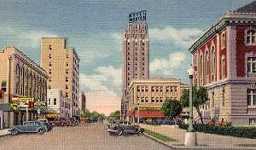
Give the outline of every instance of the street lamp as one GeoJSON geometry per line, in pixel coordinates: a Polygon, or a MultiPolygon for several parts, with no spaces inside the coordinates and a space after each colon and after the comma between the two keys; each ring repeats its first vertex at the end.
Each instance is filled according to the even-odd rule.
{"type": "Polygon", "coordinates": [[[140,114],[139,109],[139,101],[137,104],[138,106],[138,110],[137,121],[138,125],[140,123],[140,119],[139,112],[140,114]]]}
{"type": "Polygon", "coordinates": [[[193,116],[193,106],[192,97],[193,81],[193,68],[189,68],[187,71],[189,78],[190,85],[188,86],[190,87],[189,90],[189,121],[188,119],[189,126],[187,131],[185,135],[185,146],[195,146],[197,144],[196,133],[197,132],[193,132],[193,122],[192,124],[193,116]]]}
{"type": "MultiPolygon", "coordinates": [[[[9,66],[8,70],[9,68],[8,77],[8,104],[10,104],[11,100],[11,74],[12,70],[11,72],[12,66],[12,56],[9,56],[8,61],[9,59],[9,66]]],[[[11,125],[10,120],[11,122],[10,111],[9,109],[8,114],[8,118],[7,116],[8,123],[8,127],[12,126],[11,125]]]]}

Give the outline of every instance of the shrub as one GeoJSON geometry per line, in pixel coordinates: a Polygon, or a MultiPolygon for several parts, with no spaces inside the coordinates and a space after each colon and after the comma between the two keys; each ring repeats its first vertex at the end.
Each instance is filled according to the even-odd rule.
{"type": "MultiPolygon", "coordinates": [[[[194,131],[208,133],[214,134],[225,135],[239,137],[249,138],[256,139],[256,128],[254,127],[242,127],[224,126],[207,125],[205,124],[195,124],[193,125],[194,131]]],[[[188,125],[184,124],[180,124],[179,127],[183,129],[187,129],[188,127],[188,125]]]]}

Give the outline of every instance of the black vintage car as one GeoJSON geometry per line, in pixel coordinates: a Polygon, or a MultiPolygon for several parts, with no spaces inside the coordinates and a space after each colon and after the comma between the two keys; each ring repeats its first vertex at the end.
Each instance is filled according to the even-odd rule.
{"type": "Polygon", "coordinates": [[[37,121],[27,121],[22,124],[24,125],[19,125],[15,126],[8,131],[12,134],[10,135],[15,135],[21,133],[38,133],[42,134],[46,132],[47,131],[47,127],[43,122],[37,121]]]}
{"type": "Polygon", "coordinates": [[[116,125],[108,126],[110,127],[106,130],[108,131],[110,135],[119,135],[117,136],[126,135],[131,135],[135,134],[139,135],[143,133],[144,131],[144,129],[139,127],[140,126],[133,125],[117,124],[116,125]]]}

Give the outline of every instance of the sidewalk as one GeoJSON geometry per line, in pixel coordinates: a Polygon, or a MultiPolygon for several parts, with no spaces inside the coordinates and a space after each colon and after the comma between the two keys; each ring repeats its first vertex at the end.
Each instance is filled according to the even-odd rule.
{"type": "Polygon", "coordinates": [[[0,137],[5,136],[11,134],[7,131],[10,129],[1,129],[0,132],[0,137]]]}
{"type": "MultiPolygon", "coordinates": [[[[242,150],[251,149],[256,149],[256,139],[252,139],[235,137],[218,135],[214,134],[210,134],[198,132],[197,135],[198,146],[192,148],[195,149],[244,149],[242,150]]],[[[179,148],[183,149],[187,147],[184,146],[185,132],[187,131],[174,126],[164,125],[158,126],[146,125],[142,124],[141,127],[164,135],[176,140],[177,141],[165,143],[163,143],[173,148],[179,148]]],[[[149,137],[152,138],[154,137],[149,137]]]]}

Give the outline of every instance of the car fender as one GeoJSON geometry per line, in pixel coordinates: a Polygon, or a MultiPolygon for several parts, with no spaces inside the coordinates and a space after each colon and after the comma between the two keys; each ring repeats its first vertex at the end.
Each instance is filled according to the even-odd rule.
{"type": "Polygon", "coordinates": [[[16,130],[19,132],[23,132],[25,131],[19,128],[15,127],[11,129],[11,131],[16,130]]]}

